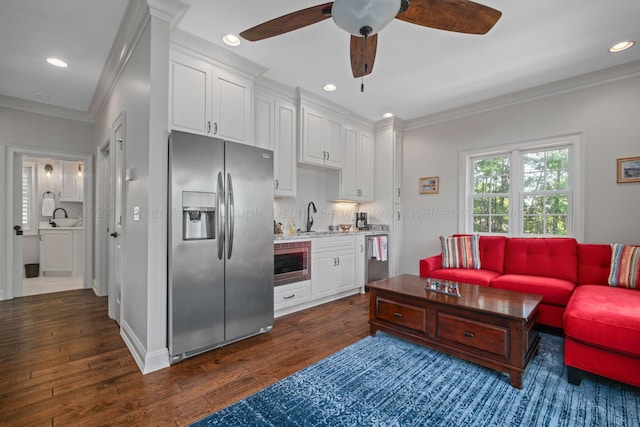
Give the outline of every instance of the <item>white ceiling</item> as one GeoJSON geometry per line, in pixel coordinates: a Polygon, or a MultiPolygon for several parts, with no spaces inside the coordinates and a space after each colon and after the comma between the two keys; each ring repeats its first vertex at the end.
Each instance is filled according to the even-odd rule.
{"type": "MultiPolygon", "coordinates": [[[[330,19],[287,34],[257,42],[244,41],[239,47],[231,48],[222,43],[221,38],[226,33],[237,33],[270,19],[304,8],[320,4],[325,0],[245,0],[241,2],[217,0],[184,0],[190,7],[177,24],[178,28],[212,42],[265,67],[265,77],[293,88],[301,87],[372,120],[379,120],[383,112],[392,112],[404,119],[415,118],[640,59],[640,44],[617,55],[607,51],[612,44],[627,39],[640,41],[640,2],[636,0],[599,1],[595,0],[483,0],[479,2],[504,12],[502,17],[489,33],[482,36],[453,33],[426,28],[395,20],[380,32],[375,65],[372,74],[364,78],[365,92],[360,93],[360,79],[352,78],[349,59],[349,35],[338,28],[330,19]],[[327,81],[336,84],[339,90],[326,94],[321,88],[327,81]]],[[[128,0],[2,0],[0,19],[0,95],[42,102],[87,112],[128,0]],[[68,70],[54,69],[45,62],[45,57],[57,54],[70,63],[68,70]],[[48,100],[39,99],[38,94],[50,96],[48,100]]]]}

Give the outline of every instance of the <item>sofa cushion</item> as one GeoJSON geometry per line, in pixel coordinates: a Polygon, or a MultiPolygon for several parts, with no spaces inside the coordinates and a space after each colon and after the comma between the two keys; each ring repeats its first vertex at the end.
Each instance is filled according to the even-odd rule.
{"type": "MultiPolygon", "coordinates": [[[[491,270],[502,274],[504,271],[504,266],[505,250],[507,238],[503,236],[479,236],[479,249],[481,268],[485,270],[491,270]]],[[[462,234],[455,234],[454,237],[463,236],[462,234]]]]}
{"type": "Polygon", "coordinates": [[[489,286],[491,281],[500,275],[499,273],[493,271],[481,269],[441,269],[439,270],[435,270],[429,273],[429,277],[434,279],[447,280],[478,285],[489,286]]]}
{"type": "Polygon", "coordinates": [[[608,284],[612,286],[637,289],[640,288],[640,247],[626,245],[614,243],[612,245],[611,270],[608,280],[608,284]]]}
{"type": "Polygon", "coordinates": [[[442,251],[442,268],[467,268],[480,269],[480,261],[478,239],[477,235],[471,236],[445,237],[440,236],[442,251]]]}
{"type": "Polygon", "coordinates": [[[511,290],[520,292],[543,295],[543,303],[562,306],[566,306],[570,298],[575,287],[574,283],[567,280],[547,277],[512,274],[506,274],[492,280],[491,287],[511,290]]]}
{"type": "Polygon", "coordinates": [[[607,285],[610,272],[612,250],[610,245],[602,244],[579,244],[577,248],[578,260],[578,285],[588,284],[597,285],[607,285]]]}
{"type": "Polygon", "coordinates": [[[505,273],[508,274],[540,276],[565,280],[577,283],[577,241],[572,238],[509,238],[506,243],[505,264],[505,273]]]}
{"type": "Polygon", "coordinates": [[[564,330],[566,335],[576,340],[603,348],[610,349],[640,357],[640,292],[630,289],[624,289],[595,285],[584,285],[577,287],[565,311],[564,320],[564,330]]]}

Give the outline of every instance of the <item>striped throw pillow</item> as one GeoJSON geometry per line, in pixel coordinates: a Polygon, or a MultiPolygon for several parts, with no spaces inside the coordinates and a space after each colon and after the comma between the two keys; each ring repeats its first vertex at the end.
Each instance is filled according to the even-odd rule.
{"type": "Polygon", "coordinates": [[[632,246],[615,243],[611,244],[612,250],[610,273],[607,283],[611,286],[638,289],[640,289],[640,247],[636,246],[632,246]]]}
{"type": "Polygon", "coordinates": [[[480,269],[479,244],[479,235],[473,235],[471,236],[447,237],[440,237],[442,248],[442,268],[461,268],[480,269]]]}

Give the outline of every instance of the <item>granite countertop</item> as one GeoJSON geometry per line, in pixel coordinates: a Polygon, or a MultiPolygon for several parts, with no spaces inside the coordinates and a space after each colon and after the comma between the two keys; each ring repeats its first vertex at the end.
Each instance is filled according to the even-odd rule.
{"type": "Polygon", "coordinates": [[[83,226],[79,226],[65,227],[58,226],[54,227],[50,225],[46,225],[48,226],[39,226],[38,229],[41,230],[83,230],[83,226]]]}
{"type": "Polygon", "coordinates": [[[342,237],[360,235],[368,235],[389,234],[389,225],[376,225],[370,227],[373,229],[367,230],[354,230],[346,232],[342,231],[325,231],[299,232],[295,234],[274,234],[274,241],[295,240],[309,240],[315,238],[342,237]]]}

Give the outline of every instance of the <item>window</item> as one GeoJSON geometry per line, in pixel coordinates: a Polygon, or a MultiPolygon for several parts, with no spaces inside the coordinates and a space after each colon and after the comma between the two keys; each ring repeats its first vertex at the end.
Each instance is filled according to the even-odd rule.
{"type": "Polygon", "coordinates": [[[579,135],[569,137],[552,139],[507,147],[502,150],[492,150],[488,153],[479,151],[462,153],[468,178],[464,187],[465,201],[464,232],[518,236],[581,236],[581,219],[574,213],[582,211],[574,208],[574,204],[580,200],[578,165],[579,151],[579,135]]]}
{"type": "Polygon", "coordinates": [[[22,203],[21,207],[22,227],[25,234],[36,234],[37,230],[37,222],[36,199],[35,190],[36,184],[37,164],[32,162],[24,162],[22,170],[22,203]]]}

